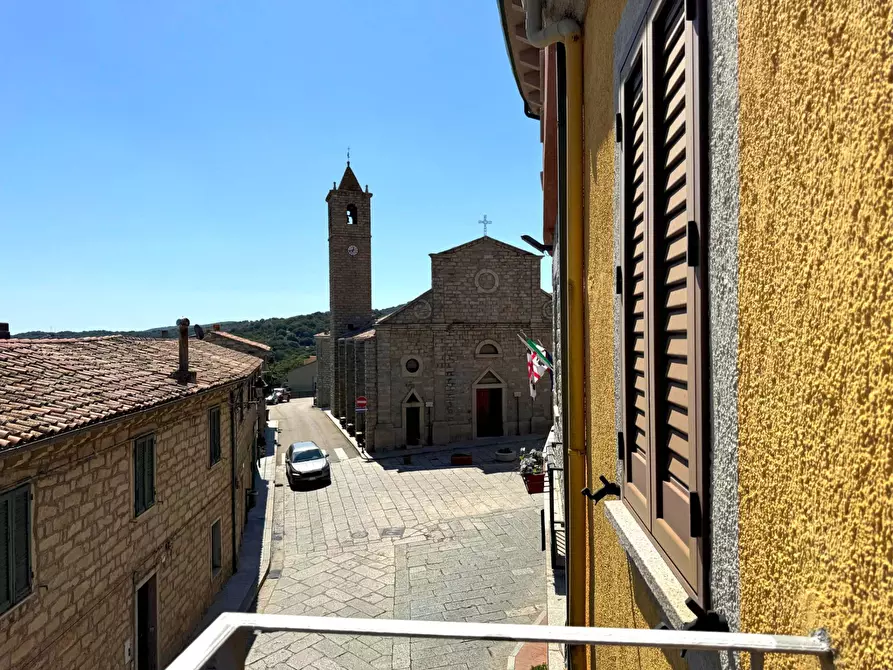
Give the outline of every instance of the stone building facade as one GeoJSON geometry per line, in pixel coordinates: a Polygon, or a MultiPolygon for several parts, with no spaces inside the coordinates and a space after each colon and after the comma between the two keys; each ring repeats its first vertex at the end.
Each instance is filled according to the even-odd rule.
{"type": "Polygon", "coordinates": [[[527,379],[526,348],[517,335],[524,333],[552,349],[552,297],[540,288],[540,257],[486,236],[443,252],[431,254],[432,288],[391,314],[372,323],[371,286],[371,215],[368,205],[368,190],[362,192],[349,165],[339,188],[329,194],[331,330],[316,337],[320,368],[317,404],[326,407],[371,448],[379,449],[455,442],[487,437],[547,433],[552,421],[551,395],[548,378],[540,382],[536,399],[531,399],[527,379]],[[354,223],[341,212],[350,210],[352,197],[363,197],[354,223]],[[367,412],[356,413],[356,397],[367,398],[367,412]]]}
{"type": "Polygon", "coordinates": [[[188,342],[188,369],[196,375],[184,383],[170,377],[178,367],[178,341],[113,337],[76,340],[0,340],[0,482],[0,525],[11,525],[15,532],[0,539],[0,552],[26,560],[14,590],[0,579],[0,668],[163,668],[180,652],[217,593],[234,571],[254,481],[253,463],[263,407],[251,401],[255,377],[260,374],[261,359],[196,340],[188,342]],[[21,490],[25,495],[10,518],[5,502],[21,490]]]}

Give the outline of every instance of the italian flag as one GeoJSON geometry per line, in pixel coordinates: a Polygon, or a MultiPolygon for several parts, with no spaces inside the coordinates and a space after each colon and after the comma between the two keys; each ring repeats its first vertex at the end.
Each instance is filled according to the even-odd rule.
{"type": "Polygon", "coordinates": [[[531,398],[536,398],[536,390],[535,385],[546,372],[552,369],[552,365],[548,357],[544,348],[540,345],[527,338],[519,336],[528,348],[527,356],[528,372],[528,376],[531,398]]]}

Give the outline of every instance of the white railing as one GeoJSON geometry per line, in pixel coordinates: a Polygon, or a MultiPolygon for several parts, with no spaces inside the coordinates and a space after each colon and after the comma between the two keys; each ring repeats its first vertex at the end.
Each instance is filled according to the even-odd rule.
{"type": "Polygon", "coordinates": [[[298,616],[269,614],[225,613],[217,619],[169,666],[167,670],[199,670],[213,659],[216,670],[241,670],[244,665],[250,635],[255,632],[283,631],[328,634],[368,635],[386,637],[469,639],[494,641],[539,642],[593,646],[625,646],[698,651],[743,651],[750,653],[751,669],[762,669],[764,655],[769,653],[817,656],[823,670],[833,669],[833,657],[830,643],[817,636],[797,636],[739,633],[528,625],[511,624],[298,616]]]}

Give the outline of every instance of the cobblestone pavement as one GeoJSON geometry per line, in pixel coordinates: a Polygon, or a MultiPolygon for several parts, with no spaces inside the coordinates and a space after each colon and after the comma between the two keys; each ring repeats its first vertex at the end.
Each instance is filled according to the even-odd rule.
{"type": "MultiPolygon", "coordinates": [[[[535,623],[545,607],[539,514],[542,496],[528,496],[513,464],[496,463],[492,456],[495,447],[474,449],[475,466],[450,467],[449,451],[413,457],[414,465],[404,465],[402,458],[372,463],[356,458],[332,464],[333,485],[319,489],[290,491],[287,486],[277,489],[277,510],[271,571],[258,599],[258,611],[269,613],[515,623],[535,623]]],[[[273,633],[259,635],[252,644],[246,663],[253,670],[273,668],[428,670],[438,668],[457,670],[504,668],[515,643],[365,637],[361,636],[273,633]]],[[[512,447],[539,446],[541,439],[512,447]]]]}

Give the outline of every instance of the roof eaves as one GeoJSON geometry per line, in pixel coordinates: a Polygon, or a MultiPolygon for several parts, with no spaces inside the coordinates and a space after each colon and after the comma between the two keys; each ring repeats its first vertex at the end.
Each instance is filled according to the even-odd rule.
{"type": "Polygon", "coordinates": [[[517,65],[513,53],[509,28],[505,11],[505,2],[510,0],[496,0],[498,7],[504,40],[505,46],[513,76],[520,96],[523,102],[525,116],[533,120],[540,120],[540,115],[533,111],[527,98],[524,93],[517,65]]]}

